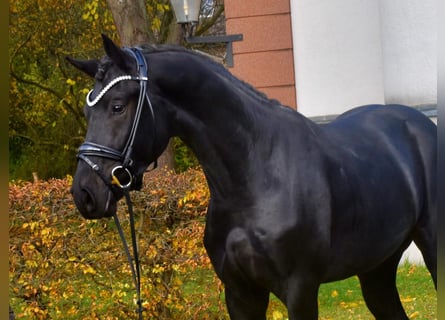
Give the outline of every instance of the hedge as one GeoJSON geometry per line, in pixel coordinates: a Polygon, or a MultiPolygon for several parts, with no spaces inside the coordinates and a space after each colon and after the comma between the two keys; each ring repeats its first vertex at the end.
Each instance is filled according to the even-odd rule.
{"type": "MultiPolygon", "coordinates": [[[[135,318],[135,292],[129,268],[113,219],[84,220],[76,210],[69,189],[73,178],[67,178],[33,182],[11,182],[9,186],[9,285],[10,303],[18,319],[112,319],[135,318]]],[[[209,197],[207,186],[202,171],[191,169],[183,173],[160,172],[146,181],[141,191],[132,193],[137,223],[142,274],[142,294],[145,319],[214,319],[225,318],[226,312],[220,298],[222,286],[213,273],[202,243],[205,213],[209,197]],[[205,284],[196,281],[205,274],[205,284]]],[[[129,236],[129,222],[123,201],[117,210],[125,231],[129,236]]]]}

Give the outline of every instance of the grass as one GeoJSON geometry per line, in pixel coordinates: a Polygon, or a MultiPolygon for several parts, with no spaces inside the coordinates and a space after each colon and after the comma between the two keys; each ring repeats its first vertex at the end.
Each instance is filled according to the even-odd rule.
{"type": "MultiPolygon", "coordinates": [[[[437,295],[428,271],[424,266],[412,265],[407,263],[400,266],[398,270],[397,281],[400,296],[406,312],[410,319],[429,320],[437,319],[437,295]]],[[[319,292],[319,319],[323,320],[352,319],[362,319],[369,320],[374,318],[367,308],[363,299],[357,276],[345,280],[321,285],[319,292]]],[[[209,312],[216,315],[210,319],[228,319],[224,304],[224,295],[214,278],[213,270],[195,270],[194,274],[184,285],[184,294],[191,299],[197,299],[203,295],[212,300],[209,312]]],[[[287,319],[287,312],[285,306],[272,294],[268,310],[267,319],[278,320],[287,319]]]]}
{"type": "MultiPolygon", "coordinates": [[[[397,284],[402,303],[406,312],[410,319],[437,319],[437,295],[428,271],[425,267],[416,265],[404,264],[398,268],[397,284]]],[[[320,319],[375,319],[368,310],[363,299],[358,279],[356,276],[342,281],[322,285],[319,293],[320,319]]]]}

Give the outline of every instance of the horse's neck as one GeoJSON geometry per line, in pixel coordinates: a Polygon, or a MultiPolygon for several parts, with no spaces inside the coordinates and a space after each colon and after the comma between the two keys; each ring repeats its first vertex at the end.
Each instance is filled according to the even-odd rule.
{"type": "Polygon", "coordinates": [[[285,160],[292,156],[288,154],[291,150],[287,146],[293,143],[293,151],[300,141],[307,140],[309,135],[314,136],[313,132],[308,134],[310,122],[303,117],[292,113],[294,112],[267,105],[257,105],[261,103],[240,99],[245,102],[239,106],[219,104],[215,98],[215,103],[211,105],[203,105],[195,103],[195,109],[179,110],[177,119],[182,119],[179,124],[181,128],[180,137],[192,148],[204,170],[213,198],[217,195],[223,198],[236,198],[240,201],[249,201],[250,198],[254,198],[257,191],[256,180],[270,180],[266,175],[271,174],[277,174],[271,168],[278,166],[284,169],[289,165],[285,160]],[[259,110],[247,110],[254,107],[259,110]]]}
{"type": "Polygon", "coordinates": [[[238,193],[238,189],[245,189],[250,169],[250,163],[248,158],[255,141],[256,129],[253,120],[241,112],[234,112],[234,108],[226,108],[222,105],[216,104],[204,106],[196,103],[194,109],[185,111],[179,111],[180,115],[177,119],[183,120],[179,125],[181,128],[179,135],[193,150],[203,168],[211,190],[214,194],[216,193],[225,197],[229,197],[234,193],[238,193]]]}
{"type": "MultiPolygon", "coordinates": [[[[277,140],[284,138],[290,140],[289,136],[285,136],[282,126],[292,127],[297,138],[301,121],[303,128],[306,120],[302,116],[290,115],[291,111],[274,106],[259,94],[229,76],[205,68],[202,64],[194,65],[195,61],[181,61],[186,56],[177,56],[165,63],[170,65],[170,69],[162,68],[157,72],[158,78],[158,85],[165,99],[169,100],[170,105],[174,106],[173,114],[175,132],[192,148],[204,170],[212,193],[227,197],[239,195],[248,195],[252,176],[258,175],[272,150],[271,146],[275,145],[277,140]],[[176,74],[169,74],[164,71],[175,70],[176,74]]],[[[153,69],[161,65],[153,63],[153,69]]]]}

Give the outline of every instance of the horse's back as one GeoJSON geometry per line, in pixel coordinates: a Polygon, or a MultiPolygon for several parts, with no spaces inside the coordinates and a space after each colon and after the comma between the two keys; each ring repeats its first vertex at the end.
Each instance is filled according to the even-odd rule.
{"type": "Polygon", "coordinates": [[[344,141],[346,145],[354,145],[354,141],[371,145],[382,152],[394,153],[403,160],[402,158],[419,157],[425,171],[435,176],[436,170],[435,166],[437,151],[437,126],[426,116],[414,108],[401,105],[369,105],[356,108],[344,113],[330,124],[326,126],[326,130],[331,133],[337,133],[340,140],[344,141]]]}
{"type": "MultiPolygon", "coordinates": [[[[385,148],[394,150],[403,145],[409,145],[410,149],[405,151],[414,153],[419,152],[420,157],[435,158],[437,151],[437,127],[428,117],[411,107],[399,105],[368,105],[353,109],[344,113],[329,124],[324,127],[327,134],[347,146],[352,146],[359,147],[360,144],[372,145],[382,149],[383,153],[385,148]]],[[[425,163],[433,161],[435,159],[424,159],[425,163]]]]}
{"type": "Polygon", "coordinates": [[[386,124],[390,124],[398,121],[413,124],[435,136],[436,136],[436,127],[430,119],[422,113],[414,108],[402,105],[367,105],[354,108],[340,115],[333,121],[325,127],[336,127],[348,125],[353,123],[362,127],[363,128],[370,128],[375,129],[380,128],[384,129],[386,124]]]}
{"type": "MultiPolygon", "coordinates": [[[[339,148],[354,154],[358,159],[358,163],[364,164],[362,175],[366,175],[366,170],[375,165],[382,168],[384,173],[384,163],[392,163],[392,167],[388,165],[387,170],[398,168],[408,182],[412,184],[411,188],[429,198],[434,197],[435,202],[435,179],[437,171],[436,163],[437,153],[437,126],[426,116],[414,108],[400,105],[369,105],[353,109],[343,114],[324,128],[328,136],[332,138],[332,142],[339,148]]],[[[389,176],[393,176],[391,172],[387,172],[389,176]]]]}

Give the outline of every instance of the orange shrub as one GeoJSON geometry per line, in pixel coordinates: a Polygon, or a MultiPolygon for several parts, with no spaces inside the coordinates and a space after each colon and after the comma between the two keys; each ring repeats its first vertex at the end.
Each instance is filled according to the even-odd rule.
{"type": "MultiPolygon", "coordinates": [[[[9,235],[9,283],[10,303],[19,319],[118,319],[135,317],[135,292],[129,268],[113,219],[93,220],[84,220],[77,211],[69,192],[71,178],[48,181],[9,183],[9,235]]],[[[205,215],[209,194],[203,174],[198,170],[189,170],[181,174],[162,172],[146,181],[142,191],[132,193],[136,218],[142,273],[142,294],[145,318],[168,319],[219,319],[225,312],[220,299],[221,285],[214,275],[202,243],[205,215]],[[205,284],[195,283],[200,278],[205,284]]],[[[129,235],[129,223],[126,207],[122,201],[118,213],[126,234],[129,235]]]]}

